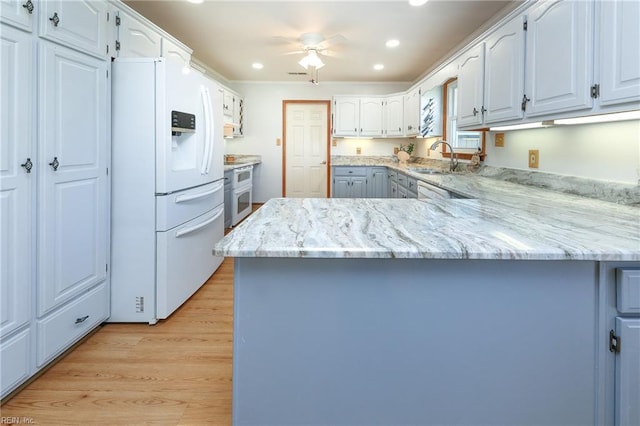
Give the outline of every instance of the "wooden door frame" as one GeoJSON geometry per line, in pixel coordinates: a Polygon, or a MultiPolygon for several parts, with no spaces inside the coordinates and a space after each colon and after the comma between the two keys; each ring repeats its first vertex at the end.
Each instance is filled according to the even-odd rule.
{"type": "Polygon", "coordinates": [[[291,104],[305,104],[326,105],[326,111],[327,115],[326,119],[327,123],[326,142],[326,165],[327,179],[326,196],[329,197],[330,191],[330,158],[331,114],[331,100],[283,100],[282,107],[282,158],[282,197],[286,197],[286,146],[287,142],[286,127],[286,116],[287,106],[291,104]]]}

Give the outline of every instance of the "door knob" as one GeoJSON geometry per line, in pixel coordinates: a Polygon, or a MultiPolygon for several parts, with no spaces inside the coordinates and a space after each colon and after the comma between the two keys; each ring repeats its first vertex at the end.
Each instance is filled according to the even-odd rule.
{"type": "Polygon", "coordinates": [[[53,25],[56,27],[57,27],[60,21],[60,19],[57,13],[58,12],[54,12],[54,15],[48,20],[52,21],[53,25]]]}

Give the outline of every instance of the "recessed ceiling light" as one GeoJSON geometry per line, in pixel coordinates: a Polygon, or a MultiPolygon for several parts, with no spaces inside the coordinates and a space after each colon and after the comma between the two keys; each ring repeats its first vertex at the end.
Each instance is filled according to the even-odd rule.
{"type": "Polygon", "coordinates": [[[382,64],[376,64],[373,66],[374,70],[380,70],[384,69],[384,65],[382,64]]]}
{"type": "Polygon", "coordinates": [[[255,69],[263,69],[264,65],[261,63],[255,62],[257,63],[253,63],[252,66],[255,69]]]}
{"type": "Polygon", "coordinates": [[[399,40],[395,39],[390,39],[385,43],[386,47],[390,48],[394,48],[398,46],[399,46],[400,43],[399,40]]]}
{"type": "Polygon", "coordinates": [[[195,4],[199,4],[203,3],[204,0],[186,0],[189,2],[195,4]]]}
{"type": "Polygon", "coordinates": [[[413,6],[420,6],[425,4],[428,0],[409,0],[409,4],[413,6]]]}

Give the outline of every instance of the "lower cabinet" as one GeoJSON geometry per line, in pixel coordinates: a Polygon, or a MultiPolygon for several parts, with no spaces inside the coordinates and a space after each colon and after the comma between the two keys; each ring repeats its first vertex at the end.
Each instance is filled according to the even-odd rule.
{"type": "Polygon", "coordinates": [[[367,179],[368,167],[333,167],[333,175],[332,198],[367,198],[367,179]]]}
{"type": "Polygon", "coordinates": [[[386,167],[368,167],[367,192],[367,198],[386,198],[388,191],[388,175],[386,167]]]}

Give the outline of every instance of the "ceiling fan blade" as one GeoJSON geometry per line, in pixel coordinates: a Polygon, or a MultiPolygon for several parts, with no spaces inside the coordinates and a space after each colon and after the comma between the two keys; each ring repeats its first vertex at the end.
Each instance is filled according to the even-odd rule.
{"type": "Polygon", "coordinates": [[[339,45],[341,44],[345,44],[347,41],[346,37],[342,35],[338,34],[326,39],[319,43],[316,47],[319,50],[324,50],[331,46],[339,45]]]}
{"type": "Polygon", "coordinates": [[[300,50],[296,51],[292,51],[286,52],[280,54],[281,56],[294,55],[299,54],[303,54],[308,53],[304,50],[300,50]]]}

